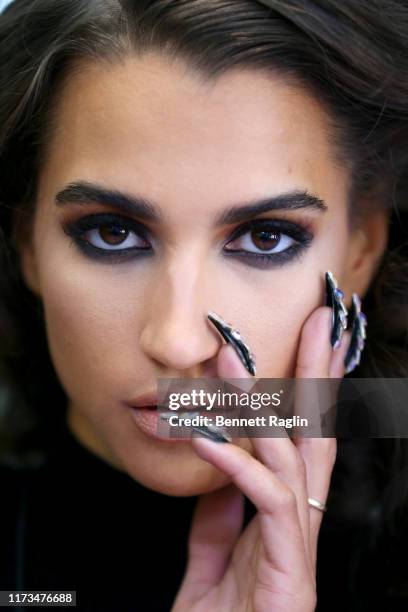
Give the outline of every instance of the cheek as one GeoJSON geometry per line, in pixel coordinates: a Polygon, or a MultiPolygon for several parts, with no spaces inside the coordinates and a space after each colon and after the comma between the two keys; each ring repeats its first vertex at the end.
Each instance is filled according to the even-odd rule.
{"type": "Polygon", "coordinates": [[[138,341],[142,304],[141,300],[142,290],[139,286],[124,290],[125,283],[121,282],[117,273],[115,279],[100,267],[94,265],[92,273],[88,265],[70,265],[65,262],[57,275],[53,268],[43,267],[42,294],[43,298],[48,340],[52,359],[62,384],[70,398],[77,403],[84,405],[100,404],[111,398],[117,398],[121,388],[133,378],[139,380],[144,378],[143,365],[138,349],[138,341]]]}
{"type": "Polygon", "coordinates": [[[313,311],[323,304],[324,292],[324,275],[320,270],[318,261],[313,257],[303,258],[303,265],[292,264],[282,268],[255,273],[242,282],[242,277],[229,284],[229,295],[237,297],[233,301],[236,305],[236,315],[232,314],[228,319],[241,333],[255,355],[257,367],[257,376],[263,378],[282,378],[291,377],[294,371],[297,349],[303,324],[313,311]]]}
{"type": "Polygon", "coordinates": [[[262,333],[258,333],[257,348],[255,352],[259,364],[258,375],[262,377],[286,378],[292,376],[295,365],[297,348],[303,323],[314,309],[318,306],[318,293],[302,288],[299,278],[298,289],[289,286],[280,296],[270,300],[269,307],[260,312],[257,320],[262,328],[262,333]]]}
{"type": "Polygon", "coordinates": [[[244,321],[242,309],[240,313],[243,335],[251,338],[251,348],[256,357],[258,376],[268,378],[284,378],[293,376],[296,363],[297,352],[303,326],[312,313],[321,306],[325,305],[325,271],[336,270],[341,278],[344,261],[344,254],[341,249],[329,248],[328,244],[322,243],[311,256],[303,260],[303,266],[296,265],[272,272],[268,278],[262,282],[258,282],[254,299],[248,301],[248,311],[250,315],[244,321]]]}

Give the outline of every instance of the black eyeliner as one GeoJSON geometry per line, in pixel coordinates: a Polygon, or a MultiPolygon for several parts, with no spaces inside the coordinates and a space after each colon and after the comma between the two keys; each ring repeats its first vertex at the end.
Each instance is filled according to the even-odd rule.
{"type": "Polygon", "coordinates": [[[227,244],[230,242],[235,240],[250,231],[257,230],[267,230],[276,231],[279,233],[286,233],[300,242],[305,242],[313,240],[313,234],[308,230],[298,224],[282,219],[267,219],[254,219],[245,223],[235,230],[229,239],[227,244]]]}
{"type": "Polygon", "coordinates": [[[99,248],[84,240],[75,241],[75,243],[82,252],[87,256],[93,259],[98,259],[106,261],[108,263],[119,263],[136,258],[152,256],[154,252],[149,248],[144,249],[142,248],[134,247],[126,249],[118,249],[104,250],[99,248]]]}
{"type": "MultiPolygon", "coordinates": [[[[280,267],[300,257],[304,251],[313,240],[313,234],[303,226],[283,219],[252,219],[239,226],[232,234],[224,245],[223,256],[231,257],[253,267],[262,268],[280,267]],[[224,249],[229,244],[248,232],[253,231],[269,231],[281,234],[286,234],[298,241],[283,251],[268,254],[251,252],[244,250],[224,249]]],[[[129,217],[110,213],[97,213],[72,221],[66,222],[62,224],[63,231],[72,239],[74,245],[78,247],[86,256],[95,259],[100,259],[110,263],[119,263],[135,258],[151,256],[155,253],[152,247],[134,247],[122,249],[103,249],[95,246],[82,237],[85,232],[99,228],[104,225],[110,226],[116,225],[132,231],[144,240],[149,240],[149,231],[143,224],[129,217]]]]}
{"type": "Polygon", "coordinates": [[[225,246],[251,231],[257,230],[274,232],[282,234],[284,233],[298,241],[283,251],[267,254],[251,252],[244,250],[224,249],[223,253],[226,257],[230,257],[241,260],[241,262],[252,267],[261,268],[281,267],[290,262],[300,258],[304,252],[312,242],[314,235],[305,227],[283,219],[255,219],[247,222],[238,228],[229,239],[225,246]]]}
{"type": "Polygon", "coordinates": [[[102,225],[112,225],[116,224],[133,230],[146,240],[148,237],[148,232],[146,227],[132,218],[119,215],[106,213],[98,213],[86,216],[75,221],[64,223],[63,226],[64,232],[71,236],[81,236],[84,232],[92,229],[96,229],[102,225]]]}
{"type": "Polygon", "coordinates": [[[232,258],[235,260],[239,260],[246,265],[257,268],[268,268],[281,267],[291,262],[301,258],[301,256],[308,246],[304,244],[294,244],[286,250],[275,254],[271,254],[267,255],[259,253],[252,253],[245,251],[226,251],[222,254],[228,258],[232,258]]]}
{"type": "Polygon", "coordinates": [[[149,237],[147,228],[142,224],[131,218],[120,215],[105,213],[96,213],[73,221],[69,221],[62,224],[62,228],[65,234],[69,236],[72,240],[74,245],[78,247],[85,255],[91,258],[107,260],[112,263],[118,263],[136,257],[145,257],[153,254],[152,248],[133,247],[122,249],[102,249],[93,245],[82,237],[85,232],[98,228],[104,225],[109,226],[116,225],[133,231],[144,240],[148,240],[149,237]]]}

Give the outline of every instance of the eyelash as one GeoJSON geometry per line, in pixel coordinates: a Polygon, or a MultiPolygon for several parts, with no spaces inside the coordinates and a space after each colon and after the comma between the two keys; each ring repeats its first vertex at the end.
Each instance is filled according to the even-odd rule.
{"type": "MultiPolygon", "coordinates": [[[[305,227],[299,224],[280,219],[254,219],[245,223],[235,230],[223,247],[252,231],[264,231],[283,235],[287,235],[296,240],[295,244],[280,252],[267,254],[255,253],[244,250],[224,250],[223,254],[227,257],[233,257],[248,265],[252,265],[256,267],[263,267],[280,266],[300,256],[313,240],[313,234],[305,227]]],[[[140,239],[149,240],[149,232],[144,225],[128,217],[112,214],[94,214],[63,224],[63,232],[68,235],[84,254],[93,259],[105,259],[112,263],[116,263],[136,257],[151,256],[154,251],[150,248],[135,247],[120,249],[102,249],[93,245],[82,236],[89,230],[99,229],[104,226],[116,226],[134,232],[140,239]]]]}

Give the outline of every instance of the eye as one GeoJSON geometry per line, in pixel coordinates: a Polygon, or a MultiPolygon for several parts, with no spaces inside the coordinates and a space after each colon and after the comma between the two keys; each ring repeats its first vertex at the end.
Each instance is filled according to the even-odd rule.
{"type": "Polygon", "coordinates": [[[281,219],[259,219],[249,221],[238,229],[224,248],[224,252],[230,256],[237,257],[247,264],[262,267],[282,265],[299,255],[308,247],[314,237],[310,231],[298,224],[281,219]]]}
{"type": "Polygon", "coordinates": [[[99,227],[83,233],[83,236],[90,244],[98,248],[108,250],[118,250],[118,246],[122,249],[133,248],[137,247],[142,248],[146,248],[146,241],[140,237],[133,231],[118,223],[108,223],[97,226],[99,227]]]}
{"type": "Polygon", "coordinates": [[[228,245],[236,245],[233,249],[227,249],[232,250],[245,251],[266,254],[282,252],[294,244],[296,244],[296,240],[288,235],[273,229],[252,229],[233,241],[228,245]]]}
{"type": "Polygon", "coordinates": [[[64,232],[71,237],[76,245],[87,255],[94,258],[103,257],[114,257],[119,258],[152,253],[152,247],[148,237],[148,231],[144,226],[133,219],[111,214],[94,214],[66,224],[63,228],[64,232]]]}

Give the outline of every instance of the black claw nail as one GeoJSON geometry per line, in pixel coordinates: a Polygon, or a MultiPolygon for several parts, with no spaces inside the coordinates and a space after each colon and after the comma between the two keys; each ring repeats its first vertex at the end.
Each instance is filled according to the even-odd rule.
{"type": "Polygon", "coordinates": [[[326,305],[332,308],[332,322],[331,345],[335,351],[341,346],[342,335],[345,329],[347,329],[347,320],[348,312],[343,301],[344,295],[342,291],[338,288],[336,279],[332,273],[329,270],[326,274],[326,305]]]}
{"type": "Polygon", "coordinates": [[[193,430],[207,438],[213,441],[218,442],[231,442],[231,438],[229,435],[218,430],[214,427],[209,428],[204,425],[200,426],[196,426],[192,427],[193,430]]]}
{"type": "Polygon", "coordinates": [[[245,367],[251,375],[256,376],[256,367],[253,354],[251,353],[249,348],[242,338],[239,332],[234,330],[231,325],[227,323],[218,315],[214,312],[210,311],[207,316],[207,317],[213,324],[225,340],[233,346],[245,367]]]}
{"type": "Polygon", "coordinates": [[[353,293],[350,314],[349,327],[351,330],[351,339],[345,360],[345,373],[347,374],[354,370],[360,362],[362,352],[364,348],[366,337],[367,318],[361,311],[361,301],[357,294],[353,293]]]}

